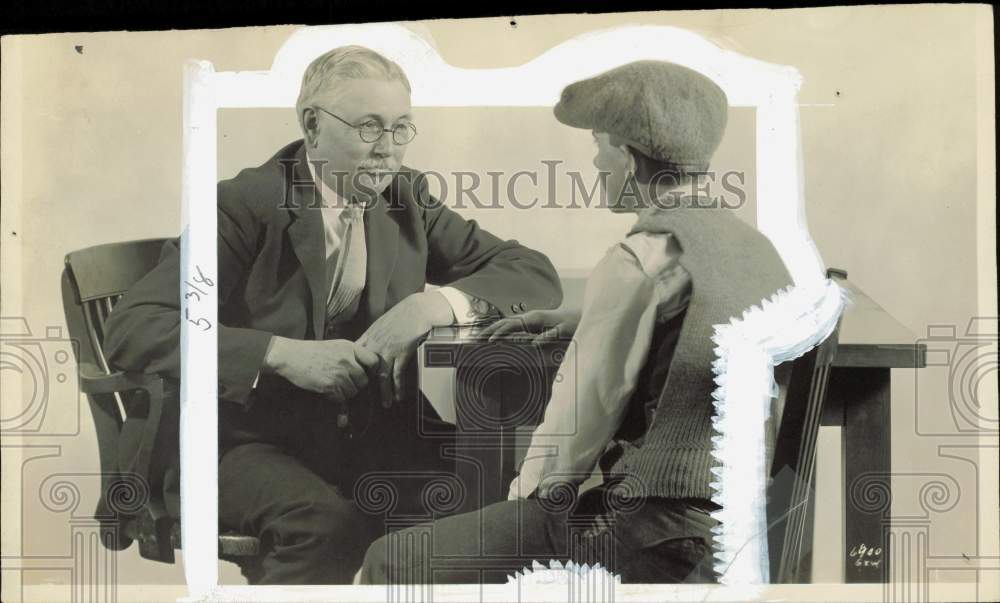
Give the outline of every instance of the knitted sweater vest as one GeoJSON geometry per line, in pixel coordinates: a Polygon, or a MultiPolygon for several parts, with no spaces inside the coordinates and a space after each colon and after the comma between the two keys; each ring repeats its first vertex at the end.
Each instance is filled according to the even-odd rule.
{"type": "Polygon", "coordinates": [[[673,233],[684,252],[679,262],[692,277],[692,293],[675,348],[671,346],[673,353],[657,353],[661,342],[653,341],[647,363],[669,364],[666,381],[645,433],[633,442],[619,442],[623,447],[622,453],[606,474],[623,478],[622,487],[636,495],[672,498],[711,498],[712,443],[714,406],[711,394],[716,387],[712,365],[716,358],[712,338],[715,324],[725,323],[792,282],[780,257],[768,239],[754,228],[744,223],[730,210],[705,208],[709,200],[686,198],[674,209],[651,208],[642,212],[632,232],[673,233]]]}

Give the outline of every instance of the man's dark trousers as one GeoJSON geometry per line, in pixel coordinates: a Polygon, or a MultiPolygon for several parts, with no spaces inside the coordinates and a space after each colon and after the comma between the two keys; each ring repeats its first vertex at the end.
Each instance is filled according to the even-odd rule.
{"type": "Polygon", "coordinates": [[[335,404],[319,404],[282,413],[275,419],[309,426],[299,437],[223,445],[219,468],[219,515],[222,528],[260,536],[263,554],[256,562],[242,566],[243,573],[251,584],[349,584],[362,562],[366,549],[377,538],[386,534],[385,511],[420,516],[420,481],[402,479],[393,483],[391,496],[395,502],[391,510],[356,503],[355,487],[366,474],[417,471],[426,476],[451,472],[438,451],[446,438],[440,438],[441,425],[434,423],[439,438],[424,438],[417,430],[416,405],[408,400],[386,409],[377,404],[353,408],[351,425],[345,429],[337,426],[335,404]]]}

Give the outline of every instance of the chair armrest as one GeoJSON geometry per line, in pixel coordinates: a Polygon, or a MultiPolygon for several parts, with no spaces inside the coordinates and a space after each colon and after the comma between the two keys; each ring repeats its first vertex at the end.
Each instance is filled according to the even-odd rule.
{"type": "MultiPolygon", "coordinates": [[[[86,395],[99,396],[132,392],[133,394],[122,401],[126,404],[124,421],[127,425],[135,412],[141,431],[134,455],[125,465],[119,458],[119,470],[136,476],[147,484],[150,494],[144,513],[148,513],[150,520],[159,527],[167,514],[161,488],[164,468],[154,466],[169,461],[165,454],[165,449],[177,436],[179,382],[159,375],[130,371],[115,371],[108,374],[92,363],[81,362],[78,367],[81,389],[86,395]]],[[[144,532],[140,540],[145,543],[158,541],[144,532]]],[[[162,541],[169,550],[169,538],[162,541]]]]}
{"type": "Polygon", "coordinates": [[[86,394],[107,394],[124,392],[134,390],[143,390],[147,391],[156,390],[161,391],[164,386],[164,379],[158,375],[135,372],[115,371],[109,374],[105,373],[92,363],[81,362],[78,369],[81,391],[86,394]]]}

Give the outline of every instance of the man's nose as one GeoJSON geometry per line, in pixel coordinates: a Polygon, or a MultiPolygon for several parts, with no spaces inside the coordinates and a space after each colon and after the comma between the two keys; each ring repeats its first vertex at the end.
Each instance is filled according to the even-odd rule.
{"type": "Polygon", "coordinates": [[[384,133],[382,137],[374,143],[373,149],[373,153],[379,156],[388,156],[393,154],[396,145],[390,133],[384,133]]]}

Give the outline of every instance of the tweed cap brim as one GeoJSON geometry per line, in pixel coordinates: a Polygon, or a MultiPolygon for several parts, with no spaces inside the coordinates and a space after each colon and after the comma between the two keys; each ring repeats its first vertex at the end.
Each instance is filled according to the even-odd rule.
{"type": "Polygon", "coordinates": [[[647,60],[630,63],[567,86],[554,110],[555,118],[568,126],[605,132],[620,137],[652,159],[682,166],[707,166],[722,138],[727,120],[728,102],[723,90],[709,78],[691,69],[668,62],[647,60]]]}

